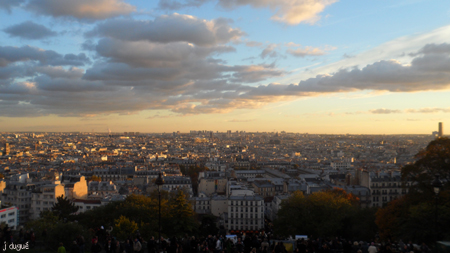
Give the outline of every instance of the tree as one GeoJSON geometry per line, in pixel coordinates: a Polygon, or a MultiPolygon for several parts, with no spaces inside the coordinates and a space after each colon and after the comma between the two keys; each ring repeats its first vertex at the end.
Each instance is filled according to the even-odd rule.
{"type": "Polygon", "coordinates": [[[194,212],[190,203],[186,198],[186,196],[182,190],[178,191],[176,196],[169,201],[169,214],[170,220],[165,223],[171,225],[166,227],[167,234],[178,235],[191,234],[195,231],[198,226],[197,222],[195,218],[194,212]]]}
{"type": "Polygon", "coordinates": [[[416,156],[416,162],[402,168],[402,179],[403,187],[409,189],[408,194],[397,200],[392,201],[376,213],[376,223],[379,228],[381,238],[387,238],[400,239],[430,242],[434,241],[437,235],[442,239],[450,239],[450,175],[450,140],[447,138],[440,138],[430,142],[425,149],[421,150],[416,156]],[[432,183],[435,177],[435,174],[439,174],[443,184],[439,196],[436,196],[433,190],[432,183]],[[436,217],[436,207],[440,216],[436,217]],[[435,222],[435,218],[439,219],[435,222]]]}
{"type": "Polygon", "coordinates": [[[411,183],[409,186],[409,192],[416,196],[418,201],[429,199],[434,195],[433,189],[430,183],[435,179],[435,174],[439,174],[440,178],[444,184],[444,190],[448,190],[450,185],[450,139],[446,138],[439,138],[429,143],[425,149],[420,151],[415,157],[417,160],[414,164],[406,166],[402,168],[402,179],[405,185],[411,183]]]}
{"type": "Polygon", "coordinates": [[[124,216],[120,216],[118,220],[117,218],[115,221],[114,229],[114,233],[119,239],[123,240],[127,239],[130,235],[132,235],[138,230],[138,226],[136,222],[132,221],[126,217],[124,216]]]}
{"type": "Polygon", "coordinates": [[[72,214],[76,213],[79,209],[79,207],[77,206],[66,197],[65,196],[64,198],[62,194],[61,196],[57,197],[57,202],[53,205],[52,210],[60,219],[68,219],[72,214]]]}
{"type": "Polygon", "coordinates": [[[201,234],[201,235],[205,236],[212,235],[217,235],[219,231],[219,229],[216,224],[217,218],[219,218],[215,216],[210,214],[200,215],[200,225],[199,230],[201,234]]]}
{"type": "Polygon", "coordinates": [[[274,221],[275,231],[278,235],[312,234],[314,236],[332,236],[341,235],[344,224],[344,220],[353,214],[358,202],[354,196],[340,189],[333,189],[314,193],[306,197],[300,192],[296,192],[281,204],[281,208],[278,213],[278,218],[274,221]]]}

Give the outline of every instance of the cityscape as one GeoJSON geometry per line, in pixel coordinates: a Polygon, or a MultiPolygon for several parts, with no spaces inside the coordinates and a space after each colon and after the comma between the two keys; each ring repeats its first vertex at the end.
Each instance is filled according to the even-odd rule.
{"type": "Polygon", "coordinates": [[[446,1],[401,0],[395,1],[286,0],[0,0],[0,239],[5,253],[18,251],[72,253],[409,253],[450,252],[450,139],[447,131],[450,107],[450,7],[446,1]]]}

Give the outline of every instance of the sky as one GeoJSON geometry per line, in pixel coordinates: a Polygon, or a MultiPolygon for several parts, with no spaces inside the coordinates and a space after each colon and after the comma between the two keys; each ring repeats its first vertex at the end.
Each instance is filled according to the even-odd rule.
{"type": "Polygon", "coordinates": [[[292,132],[316,134],[428,134],[438,129],[438,121],[450,125],[450,3],[446,1],[406,0],[389,1],[327,0],[109,0],[0,0],[0,132],[34,131],[39,132],[108,132],[188,132],[192,130],[267,132],[292,132]]]}

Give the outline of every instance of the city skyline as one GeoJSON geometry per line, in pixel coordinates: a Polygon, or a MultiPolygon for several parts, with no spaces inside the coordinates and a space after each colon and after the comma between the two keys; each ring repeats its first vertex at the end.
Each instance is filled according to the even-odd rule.
{"type": "Polygon", "coordinates": [[[446,120],[450,113],[449,91],[450,79],[450,7],[443,2],[407,0],[395,3],[324,0],[246,0],[161,0],[150,3],[134,0],[91,0],[69,1],[47,0],[0,1],[0,122],[0,132],[34,131],[39,132],[128,132],[155,133],[196,130],[264,132],[288,132],[318,134],[428,134],[438,130],[438,123],[449,124],[446,120]]]}

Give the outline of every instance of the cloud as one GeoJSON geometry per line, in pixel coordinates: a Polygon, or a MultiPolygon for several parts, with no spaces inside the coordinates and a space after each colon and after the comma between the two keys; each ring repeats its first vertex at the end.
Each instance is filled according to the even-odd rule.
{"type": "MultiPolygon", "coordinates": [[[[336,0],[218,0],[218,5],[226,9],[231,10],[243,6],[250,6],[254,8],[268,8],[275,13],[270,19],[291,25],[296,25],[302,23],[314,24],[321,18],[319,14],[329,5],[330,5],[338,1],[336,0]]],[[[158,8],[172,10],[188,7],[197,7],[212,0],[186,0],[182,1],[178,0],[159,0],[158,8]]]]}
{"type": "Polygon", "coordinates": [[[7,46],[0,46],[0,67],[3,67],[11,63],[17,62],[32,61],[37,61],[44,65],[66,65],[81,66],[87,63],[90,63],[90,59],[83,53],[77,55],[71,54],[62,55],[51,50],[44,50],[39,48],[28,46],[17,47],[7,46]]]}
{"type": "Polygon", "coordinates": [[[324,51],[318,48],[310,47],[304,47],[306,48],[288,49],[287,52],[288,53],[294,56],[298,57],[313,56],[317,56],[324,55],[325,53],[324,51]]]}
{"type": "Polygon", "coordinates": [[[219,0],[219,5],[227,9],[232,9],[237,7],[249,5],[255,8],[268,8],[274,11],[276,13],[270,18],[273,20],[285,23],[291,25],[296,25],[302,23],[315,24],[320,18],[319,14],[328,6],[338,1],[336,0],[219,0]]]}
{"type": "Polygon", "coordinates": [[[285,45],[288,47],[287,52],[288,53],[292,55],[297,57],[316,56],[325,55],[327,50],[328,51],[337,49],[335,47],[327,46],[323,48],[324,49],[308,46],[302,48],[300,44],[292,43],[294,42],[290,42],[285,45]]]}
{"type": "Polygon", "coordinates": [[[277,44],[270,44],[261,52],[260,57],[264,59],[265,58],[267,57],[274,58],[278,56],[277,52],[274,50],[277,48],[277,44]]]}
{"type": "Polygon", "coordinates": [[[394,110],[382,108],[380,109],[376,109],[368,111],[373,114],[391,114],[400,113],[403,111],[399,110],[394,110]]]}
{"type": "Polygon", "coordinates": [[[246,46],[251,47],[260,47],[264,44],[263,43],[254,41],[249,41],[245,42],[246,46]]]}
{"type": "Polygon", "coordinates": [[[123,15],[127,15],[136,10],[135,7],[120,0],[78,0],[74,1],[60,0],[30,0],[26,7],[29,10],[41,15],[46,15],[56,17],[69,17],[78,19],[95,20],[100,20],[123,15]]]}
{"type": "Polygon", "coordinates": [[[429,108],[411,109],[407,109],[406,112],[409,113],[422,113],[429,114],[442,112],[446,113],[450,112],[450,108],[437,108],[433,107],[435,108],[429,108]]]}
{"type": "Polygon", "coordinates": [[[199,46],[214,46],[220,44],[224,44],[237,39],[245,34],[241,30],[231,28],[228,20],[223,19],[207,20],[199,19],[189,15],[183,15],[175,13],[171,15],[166,15],[160,16],[150,21],[142,21],[127,19],[109,20],[99,25],[85,35],[90,36],[100,36],[113,38],[126,41],[145,41],[162,43],[179,42],[185,42],[192,43],[199,46]]]}
{"type": "Polygon", "coordinates": [[[189,0],[182,2],[175,0],[160,0],[158,4],[158,8],[168,10],[175,10],[188,7],[198,7],[211,0],[189,0]]]}
{"type": "Polygon", "coordinates": [[[26,0],[1,0],[0,3],[0,9],[4,9],[10,13],[11,13],[12,8],[15,7],[20,6],[26,0]]]}
{"type": "Polygon", "coordinates": [[[12,37],[18,37],[26,39],[41,39],[50,37],[58,35],[57,34],[57,33],[53,31],[42,25],[37,24],[31,21],[27,21],[22,23],[10,26],[4,29],[3,31],[8,34],[12,37]]]}

